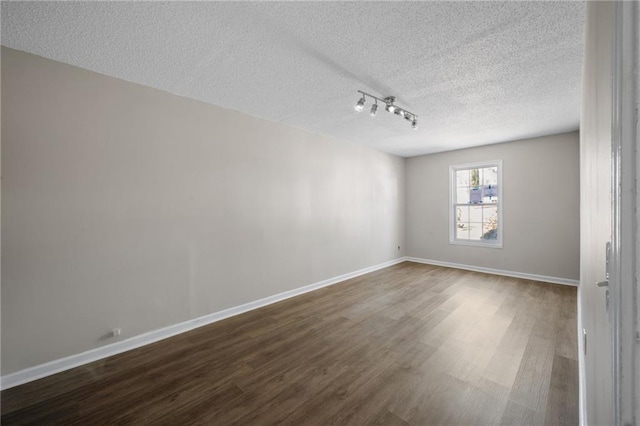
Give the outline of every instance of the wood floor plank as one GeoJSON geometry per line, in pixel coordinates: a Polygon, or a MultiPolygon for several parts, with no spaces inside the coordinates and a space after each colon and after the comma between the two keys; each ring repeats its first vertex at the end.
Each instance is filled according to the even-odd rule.
{"type": "MultiPolygon", "coordinates": [[[[544,420],[544,412],[536,411],[526,407],[513,401],[509,400],[499,424],[502,426],[511,426],[515,425],[530,426],[538,426],[543,424],[544,420]]],[[[577,425],[578,421],[574,423],[562,423],[568,425],[577,425]]]]}
{"type": "Polygon", "coordinates": [[[495,425],[499,423],[501,419],[508,401],[507,393],[491,393],[474,386],[469,389],[469,390],[459,402],[458,408],[448,419],[447,423],[451,424],[468,425],[495,425]]]}
{"type": "Polygon", "coordinates": [[[2,424],[289,424],[293,425],[360,424],[400,425],[475,424],[546,424],[570,425],[578,423],[577,384],[576,288],[407,262],[255,310],[143,347],[1,392],[2,424]]]}
{"type": "Polygon", "coordinates": [[[516,376],[510,394],[510,399],[537,411],[544,411],[546,406],[549,393],[554,354],[553,341],[549,339],[532,334],[529,339],[521,360],[520,367],[516,376]]]}
{"type": "Polygon", "coordinates": [[[578,386],[578,372],[577,361],[556,355],[554,357],[551,378],[549,397],[547,402],[545,422],[546,425],[561,424],[577,424],[579,421],[578,412],[579,408],[578,395],[570,391],[578,386]]]}

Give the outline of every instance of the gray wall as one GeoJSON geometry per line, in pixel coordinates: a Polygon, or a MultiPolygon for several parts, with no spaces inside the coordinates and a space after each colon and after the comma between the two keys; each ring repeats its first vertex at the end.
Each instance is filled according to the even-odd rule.
{"type": "Polygon", "coordinates": [[[133,84],[2,47],[2,375],[111,343],[102,337],[113,327],[122,327],[126,338],[407,255],[450,262],[572,279],[579,277],[578,134],[574,133],[413,158],[405,160],[362,147],[133,84]],[[504,162],[504,249],[452,246],[448,242],[448,165],[503,158],[504,162]]]}
{"type": "Polygon", "coordinates": [[[100,338],[113,327],[122,327],[125,338],[401,257],[404,244],[404,160],[369,149],[209,105],[9,49],[2,48],[2,375],[110,343],[100,338]]]}
{"type": "Polygon", "coordinates": [[[413,257],[575,280],[579,277],[579,134],[575,132],[411,158],[406,160],[406,254],[413,257]],[[503,159],[503,249],[449,245],[449,166],[495,159],[503,159]]]}

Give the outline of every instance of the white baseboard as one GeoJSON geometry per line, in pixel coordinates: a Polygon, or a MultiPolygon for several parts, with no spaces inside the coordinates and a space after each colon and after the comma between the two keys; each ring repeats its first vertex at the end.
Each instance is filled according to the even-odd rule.
{"type": "Polygon", "coordinates": [[[504,270],[468,265],[442,261],[427,259],[412,257],[405,257],[404,260],[413,262],[461,269],[485,273],[526,279],[545,282],[573,286],[578,286],[579,282],[580,281],[571,279],[554,277],[541,275],[504,270]]]}
{"type": "Polygon", "coordinates": [[[586,375],[584,354],[583,327],[581,308],[581,288],[578,286],[577,309],[577,322],[578,344],[578,363],[579,385],[579,426],[587,426],[587,421],[586,404],[585,385],[586,375]]]}
{"type": "Polygon", "coordinates": [[[149,332],[84,352],[45,363],[0,377],[0,389],[4,390],[102,359],[153,343],[239,314],[256,309],[293,297],[325,287],[371,272],[404,262],[406,258],[400,258],[341,275],[312,284],[244,304],[149,332]]]}

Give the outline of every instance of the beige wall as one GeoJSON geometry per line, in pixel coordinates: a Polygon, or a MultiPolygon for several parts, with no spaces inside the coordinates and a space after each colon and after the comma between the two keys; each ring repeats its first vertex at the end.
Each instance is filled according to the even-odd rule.
{"type": "Polygon", "coordinates": [[[577,132],[410,158],[406,160],[406,252],[408,256],[480,267],[575,280],[579,279],[579,137],[577,132]],[[503,249],[454,245],[449,243],[449,166],[498,159],[503,159],[503,249]]]}
{"type": "Polygon", "coordinates": [[[122,327],[125,338],[401,257],[404,244],[404,160],[369,149],[209,105],[9,49],[2,48],[2,375],[109,343],[103,336],[113,327],[122,327]]]}

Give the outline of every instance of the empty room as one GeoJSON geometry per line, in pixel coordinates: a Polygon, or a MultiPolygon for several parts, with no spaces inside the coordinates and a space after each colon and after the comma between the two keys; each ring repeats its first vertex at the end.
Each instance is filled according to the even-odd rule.
{"type": "Polygon", "coordinates": [[[640,425],[638,294],[638,105],[639,9],[638,2],[184,2],[2,1],[1,6],[1,424],[414,425],[640,425]]]}

